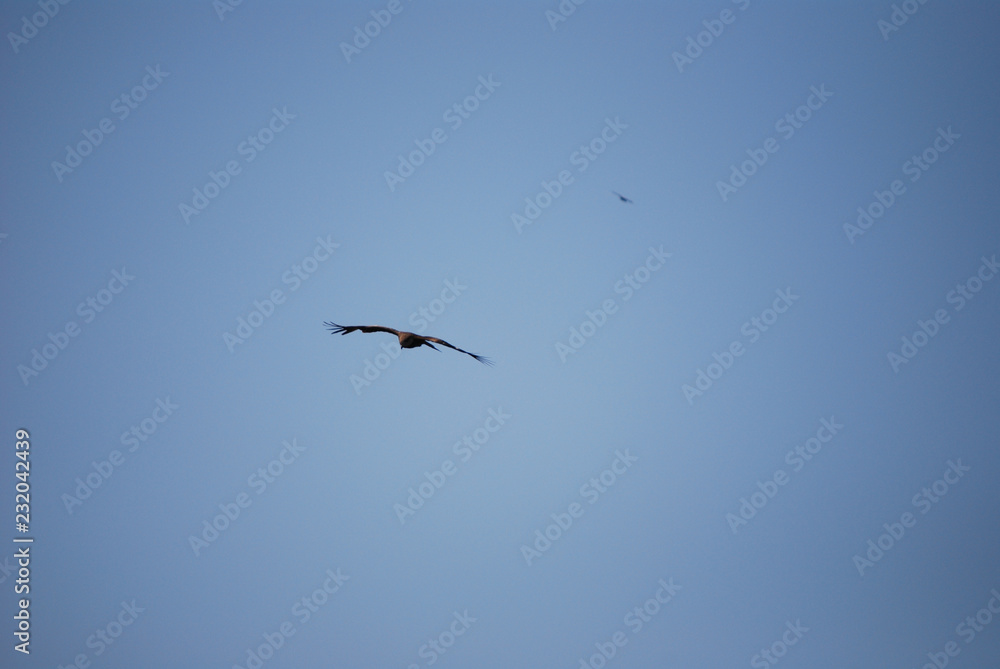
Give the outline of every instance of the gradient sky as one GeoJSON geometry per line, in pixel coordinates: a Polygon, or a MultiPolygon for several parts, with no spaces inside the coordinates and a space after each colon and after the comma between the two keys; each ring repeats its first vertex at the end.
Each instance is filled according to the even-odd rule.
{"type": "Polygon", "coordinates": [[[7,630],[1,665],[16,667],[499,667],[920,667],[942,656],[956,669],[994,666],[1000,658],[1000,503],[997,196],[998,6],[988,2],[513,2],[53,3],[3,2],[0,265],[3,278],[2,419],[6,542],[0,600],[7,630]],[[31,656],[13,651],[14,453],[17,428],[31,432],[31,656]],[[388,334],[329,335],[322,322],[385,325],[436,336],[497,361],[492,369],[454,351],[404,350],[388,334]]]}

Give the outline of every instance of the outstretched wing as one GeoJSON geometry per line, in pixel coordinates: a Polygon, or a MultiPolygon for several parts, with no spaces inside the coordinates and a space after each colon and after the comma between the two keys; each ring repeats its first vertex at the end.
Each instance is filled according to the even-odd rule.
{"type": "Polygon", "coordinates": [[[344,335],[359,330],[364,333],[383,332],[389,333],[398,336],[400,331],[391,328],[380,326],[343,326],[330,322],[324,323],[332,334],[339,334],[344,335]]]}
{"type": "Polygon", "coordinates": [[[632,203],[632,200],[620,194],[615,191],[610,191],[613,193],[617,196],[624,202],[628,203],[632,203]]]}
{"type": "Polygon", "coordinates": [[[469,355],[481,363],[492,366],[495,363],[489,358],[472,353],[459,348],[441,339],[433,337],[423,337],[427,341],[437,343],[445,346],[462,353],[469,355]]]}

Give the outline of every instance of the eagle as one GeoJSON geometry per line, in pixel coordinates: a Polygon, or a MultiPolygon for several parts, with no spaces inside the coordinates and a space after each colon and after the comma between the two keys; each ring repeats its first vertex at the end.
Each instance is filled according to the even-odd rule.
{"type": "Polygon", "coordinates": [[[610,191],[614,194],[623,202],[626,203],[632,203],[634,202],[630,199],[620,194],[615,191],[610,191]]]}
{"type": "Polygon", "coordinates": [[[494,362],[490,359],[461,349],[441,339],[434,337],[428,337],[383,326],[344,326],[331,322],[325,322],[326,327],[330,330],[331,334],[339,334],[343,335],[359,330],[363,333],[383,332],[397,335],[401,348],[416,348],[422,346],[428,346],[435,350],[439,350],[433,344],[439,344],[468,355],[484,364],[492,366],[494,362]]]}

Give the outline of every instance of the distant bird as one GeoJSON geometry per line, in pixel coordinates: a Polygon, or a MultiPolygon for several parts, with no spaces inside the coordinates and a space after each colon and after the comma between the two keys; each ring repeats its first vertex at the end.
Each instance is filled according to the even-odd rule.
{"type": "Polygon", "coordinates": [[[634,202],[630,199],[614,191],[610,191],[614,194],[623,202],[626,203],[632,203],[634,202]]]}
{"type": "Polygon", "coordinates": [[[401,348],[416,348],[420,346],[428,346],[435,350],[439,350],[432,343],[439,344],[460,352],[469,355],[481,363],[492,366],[494,362],[486,357],[474,354],[454,346],[439,338],[422,336],[414,333],[402,331],[387,327],[379,326],[343,326],[330,322],[324,322],[332,334],[339,334],[344,335],[359,330],[364,333],[383,332],[397,335],[401,348]]]}

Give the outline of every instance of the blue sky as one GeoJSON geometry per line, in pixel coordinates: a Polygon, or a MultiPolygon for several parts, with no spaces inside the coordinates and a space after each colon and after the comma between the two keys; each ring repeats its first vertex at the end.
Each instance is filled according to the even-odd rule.
{"type": "MultiPolygon", "coordinates": [[[[729,2],[669,3],[211,3],[3,3],[2,113],[3,431],[9,445],[3,491],[12,540],[17,428],[30,432],[30,656],[17,652],[8,632],[3,665],[34,667],[595,667],[920,667],[945,657],[954,668],[992,666],[1000,656],[1000,563],[997,348],[1000,237],[996,222],[998,10],[992,3],[729,2]],[[389,334],[329,335],[322,322],[384,325],[438,337],[497,362],[492,369],[452,350],[402,350],[389,334]]],[[[18,611],[13,541],[0,571],[4,617],[18,611]]]]}

